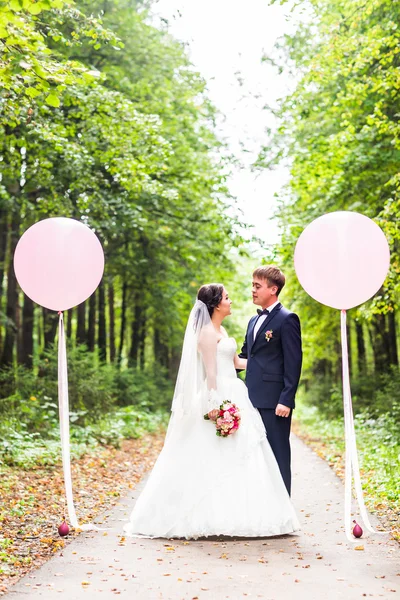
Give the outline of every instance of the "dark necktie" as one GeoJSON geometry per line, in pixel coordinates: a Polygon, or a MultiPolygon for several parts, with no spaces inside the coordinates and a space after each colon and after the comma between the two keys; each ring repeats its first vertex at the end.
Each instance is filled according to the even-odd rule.
{"type": "Polygon", "coordinates": [[[269,310],[268,309],[260,310],[262,309],[257,309],[257,312],[259,316],[263,315],[267,315],[269,314],[269,310]]]}

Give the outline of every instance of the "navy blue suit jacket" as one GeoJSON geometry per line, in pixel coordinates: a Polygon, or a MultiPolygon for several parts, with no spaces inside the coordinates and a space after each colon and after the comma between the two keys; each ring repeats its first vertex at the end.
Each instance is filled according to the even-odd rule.
{"type": "Polygon", "coordinates": [[[291,408],[295,408],[295,396],[301,374],[302,356],[301,332],[299,317],[285,308],[279,303],[266,318],[253,341],[253,331],[258,314],[251,318],[248,327],[245,340],[239,356],[247,359],[246,379],[250,400],[256,408],[276,408],[278,403],[282,404],[291,408]],[[272,331],[272,337],[267,341],[265,335],[267,330],[272,331]]]}

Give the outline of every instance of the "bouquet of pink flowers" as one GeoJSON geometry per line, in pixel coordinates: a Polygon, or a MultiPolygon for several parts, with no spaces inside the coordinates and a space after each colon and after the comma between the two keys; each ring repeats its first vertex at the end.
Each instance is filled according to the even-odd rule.
{"type": "MultiPolygon", "coordinates": [[[[239,408],[234,404],[228,401],[225,401],[219,406],[217,418],[213,419],[216,425],[216,435],[222,437],[226,437],[236,432],[239,428],[241,416],[239,408]]],[[[204,416],[204,420],[211,420],[207,412],[204,416]]]]}

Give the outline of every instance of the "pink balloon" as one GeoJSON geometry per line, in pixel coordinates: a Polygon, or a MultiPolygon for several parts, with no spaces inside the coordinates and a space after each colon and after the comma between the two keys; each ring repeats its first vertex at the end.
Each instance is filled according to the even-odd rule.
{"type": "Polygon", "coordinates": [[[344,310],[360,305],[372,297],[381,287],[388,272],[390,261],[390,253],[388,243],[382,230],[369,218],[356,212],[338,211],[321,216],[308,225],[298,239],[295,250],[294,259],[296,273],[302,286],[309,295],[319,302],[333,308],[344,310]]]}
{"type": "Polygon", "coordinates": [[[49,309],[60,311],[66,310],[79,304],[85,300],[95,291],[101,280],[104,269],[104,254],[100,243],[96,235],[85,225],[77,220],[59,217],[42,220],[30,227],[22,236],[17,245],[14,257],[14,270],[19,284],[28,297],[37,303],[49,309]]]}

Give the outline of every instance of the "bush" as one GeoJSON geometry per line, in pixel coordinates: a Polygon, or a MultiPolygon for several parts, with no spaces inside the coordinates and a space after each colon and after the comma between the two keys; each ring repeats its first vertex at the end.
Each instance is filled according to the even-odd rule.
{"type": "Polygon", "coordinates": [[[172,403],[173,385],[168,379],[167,370],[159,366],[154,366],[141,371],[129,368],[115,372],[116,405],[121,406],[128,406],[133,405],[152,410],[161,409],[169,409],[172,403]]]}
{"type": "MultiPolygon", "coordinates": [[[[395,422],[400,426],[400,370],[393,366],[390,372],[383,374],[366,376],[351,380],[352,397],[354,413],[363,413],[368,414],[370,418],[377,418],[381,415],[388,413],[395,422]]],[[[305,404],[316,406],[327,418],[335,418],[343,414],[343,406],[342,385],[332,384],[332,378],[317,377],[308,384],[307,391],[301,390],[305,404]]]]}
{"type": "MultiPolygon", "coordinates": [[[[100,445],[107,445],[119,447],[123,439],[138,438],[166,427],[169,415],[165,410],[153,412],[133,407],[124,407],[113,411],[93,424],[84,426],[74,423],[70,429],[70,439],[71,457],[77,458],[100,445]]],[[[47,429],[45,438],[38,432],[29,432],[25,424],[21,422],[17,428],[11,423],[3,423],[1,427],[0,462],[7,465],[28,468],[34,465],[53,465],[61,462],[61,444],[58,423],[47,429]]]]}
{"type": "MultiPolygon", "coordinates": [[[[157,410],[170,408],[173,388],[165,369],[154,366],[146,368],[142,371],[130,368],[120,370],[117,365],[111,365],[101,362],[96,354],[88,352],[85,346],[79,346],[68,351],[68,369],[69,399],[71,414],[71,421],[81,425],[87,425],[95,422],[114,410],[117,406],[135,406],[141,409],[157,410]]],[[[51,429],[58,420],[58,382],[57,349],[54,347],[45,353],[34,369],[28,369],[22,366],[0,370],[0,386],[4,397],[0,399],[0,415],[3,421],[7,421],[17,427],[19,422],[25,423],[28,430],[45,434],[46,430],[51,429]]]]}
{"type": "Polygon", "coordinates": [[[163,410],[155,412],[151,412],[131,406],[118,409],[114,412],[106,416],[94,425],[91,430],[94,438],[100,443],[104,445],[111,445],[118,447],[123,439],[139,438],[148,432],[153,432],[166,427],[170,414],[163,410]]]}
{"type": "MultiPolygon", "coordinates": [[[[98,418],[112,409],[116,399],[115,374],[117,370],[116,366],[102,363],[96,354],[88,352],[86,346],[81,345],[68,350],[68,378],[69,400],[71,410],[80,414],[81,419],[85,422],[89,422],[98,418]]],[[[41,399],[46,396],[56,400],[58,396],[58,369],[57,348],[54,346],[46,351],[43,357],[38,363],[37,392],[41,399]]]]}

